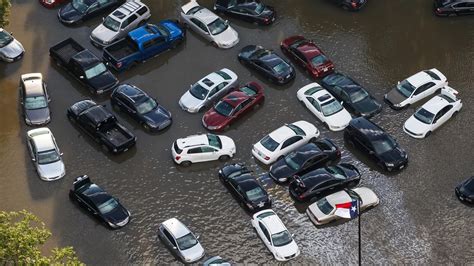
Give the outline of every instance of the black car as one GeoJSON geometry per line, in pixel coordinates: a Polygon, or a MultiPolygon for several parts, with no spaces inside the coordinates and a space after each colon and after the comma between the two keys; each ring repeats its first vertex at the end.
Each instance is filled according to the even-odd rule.
{"type": "Polygon", "coordinates": [[[314,198],[318,199],[328,194],[342,189],[355,187],[360,181],[360,174],[357,168],[350,164],[343,163],[335,166],[330,166],[318,169],[301,176],[294,176],[289,188],[290,195],[297,201],[306,201],[314,198]]]}
{"type": "Polygon", "coordinates": [[[338,147],[329,139],[321,139],[313,143],[309,143],[286,155],[284,158],[277,161],[271,165],[269,172],[270,177],[277,182],[285,182],[295,175],[302,175],[310,171],[324,166],[327,164],[332,163],[340,159],[341,153],[338,147]]]}
{"type": "Polygon", "coordinates": [[[112,107],[116,108],[130,115],[135,120],[141,124],[146,129],[150,131],[157,131],[162,130],[171,125],[172,120],[171,113],[158,103],[157,100],[151,97],[140,89],[133,85],[127,84],[121,84],[115,89],[111,95],[111,103],[112,107]]]}
{"type": "Polygon", "coordinates": [[[349,77],[340,73],[334,73],[327,76],[322,80],[321,85],[339,100],[343,103],[344,107],[357,116],[371,117],[380,112],[383,106],[374,99],[362,86],[349,77]]]}
{"type": "Polygon", "coordinates": [[[344,140],[349,144],[357,148],[372,158],[379,166],[388,171],[394,171],[403,169],[408,164],[408,155],[398,144],[394,139],[381,128],[366,118],[360,117],[352,119],[348,126],[344,129],[344,140]]]}
{"type": "Polygon", "coordinates": [[[243,64],[248,66],[254,69],[259,72],[263,76],[271,81],[281,85],[287,83],[295,78],[295,71],[292,65],[277,54],[274,51],[266,49],[261,46],[252,45],[248,45],[242,49],[238,56],[238,60],[243,64]]]}
{"type": "Polygon", "coordinates": [[[471,204],[474,204],[474,176],[473,176],[460,183],[455,189],[455,193],[457,197],[458,197],[460,201],[471,204]]]}
{"type": "Polygon", "coordinates": [[[265,190],[255,178],[251,175],[251,171],[241,164],[232,164],[226,166],[219,170],[219,177],[223,183],[245,209],[251,212],[256,212],[263,209],[271,208],[271,199],[265,190]]]}
{"type": "Polygon", "coordinates": [[[61,8],[58,12],[58,18],[63,24],[69,25],[76,24],[98,15],[118,6],[125,2],[125,0],[73,0],[61,8]]]}
{"type": "Polygon", "coordinates": [[[124,227],[130,220],[130,212],[120,203],[118,199],[110,195],[97,185],[91,182],[90,178],[86,175],[83,175],[76,178],[73,184],[73,188],[70,190],[69,195],[70,199],[75,202],[81,207],[113,229],[124,227]]]}
{"type": "Polygon", "coordinates": [[[274,8],[265,4],[258,0],[216,0],[214,7],[217,13],[224,13],[231,16],[247,21],[264,25],[268,25],[274,22],[276,17],[274,8]]]}
{"type": "Polygon", "coordinates": [[[474,14],[474,0],[435,0],[434,3],[435,14],[439,16],[462,15],[467,15],[474,14]]]}
{"type": "Polygon", "coordinates": [[[344,9],[352,11],[356,11],[361,9],[367,2],[369,0],[329,0],[331,1],[342,7],[344,9]]]}

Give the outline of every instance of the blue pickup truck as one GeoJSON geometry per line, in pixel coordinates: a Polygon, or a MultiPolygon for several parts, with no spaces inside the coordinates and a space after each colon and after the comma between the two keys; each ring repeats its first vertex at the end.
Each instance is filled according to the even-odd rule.
{"type": "Polygon", "coordinates": [[[175,48],[181,43],[182,43],[185,37],[185,30],[176,22],[169,20],[165,20],[155,24],[148,24],[138,28],[128,33],[127,37],[108,46],[103,49],[103,57],[104,61],[109,63],[108,65],[118,71],[122,71],[128,69],[137,64],[168,50],[175,48]]]}

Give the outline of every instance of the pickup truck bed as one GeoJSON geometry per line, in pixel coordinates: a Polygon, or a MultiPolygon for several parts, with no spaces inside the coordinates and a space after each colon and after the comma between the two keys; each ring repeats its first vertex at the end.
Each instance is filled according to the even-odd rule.
{"type": "Polygon", "coordinates": [[[104,132],[105,135],[108,140],[113,144],[118,147],[122,145],[130,140],[129,135],[123,131],[118,127],[113,127],[115,128],[111,128],[106,132],[104,132]]]}
{"type": "Polygon", "coordinates": [[[112,57],[117,61],[119,61],[124,58],[129,56],[130,55],[135,53],[138,52],[138,48],[134,42],[128,38],[126,38],[119,41],[112,45],[105,48],[112,57]]]}
{"type": "Polygon", "coordinates": [[[82,47],[82,46],[73,39],[69,38],[61,42],[50,48],[50,54],[64,63],[68,63],[71,58],[78,53],[86,49],[82,47]]]}

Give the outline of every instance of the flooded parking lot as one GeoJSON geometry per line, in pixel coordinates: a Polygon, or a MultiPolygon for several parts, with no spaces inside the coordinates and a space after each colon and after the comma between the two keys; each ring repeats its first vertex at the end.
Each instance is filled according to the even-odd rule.
{"type": "MultiPolygon", "coordinates": [[[[262,27],[230,19],[231,24],[240,34],[240,44],[229,50],[217,49],[189,30],[186,42],[178,48],[118,75],[121,82],[134,84],[151,94],[173,114],[173,126],[161,133],[149,134],[126,115],[115,112],[120,120],[139,137],[136,147],[122,155],[111,156],[69,123],[64,112],[70,105],[84,98],[92,98],[111,109],[108,99],[94,97],[48,58],[48,47],[71,36],[98,55],[100,51],[89,43],[89,34],[102,19],[95,18],[78,27],[68,28],[59,23],[56,16],[57,10],[48,10],[31,0],[13,0],[11,23],[8,29],[25,46],[26,54],[21,61],[10,64],[0,63],[0,210],[28,209],[40,217],[54,233],[47,247],[73,245],[81,260],[89,264],[151,264],[177,262],[157,237],[158,224],[169,218],[177,217],[199,235],[208,256],[218,255],[237,263],[272,263],[276,262],[252,229],[249,216],[238,204],[217,178],[217,171],[223,164],[219,162],[197,164],[187,168],[177,167],[170,157],[170,146],[176,138],[206,132],[201,123],[202,114],[189,114],[179,108],[178,99],[190,85],[211,72],[226,67],[237,73],[241,84],[256,80],[265,86],[265,105],[232,126],[225,134],[233,138],[237,146],[237,154],[230,162],[243,162],[253,170],[273,198],[274,209],[292,233],[302,252],[300,256],[292,262],[296,264],[356,264],[358,257],[357,220],[318,228],[311,223],[304,212],[307,205],[295,205],[289,196],[287,186],[275,185],[266,174],[266,170],[251,157],[251,145],[271,131],[286,123],[305,120],[315,124],[325,137],[332,138],[343,150],[341,161],[355,164],[362,173],[361,185],[373,189],[380,199],[380,205],[362,216],[362,263],[367,264],[405,263],[410,264],[474,264],[474,209],[459,203],[454,194],[454,186],[474,173],[474,142],[472,135],[474,96],[471,91],[474,86],[474,17],[440,18],[434,16],[431,0],[371,1],[361,12],[351,13],[338,8],[323,0],[265,1],[277,9],[278,19],[272,26],[262,27]],[[419,105],[413,106],[403,111],[393,111],[387,105],[373,120],[392,135],[409,154],[408,168],[397,174],[384,174],[361,154],[344,146],[341,133],[330,132],[296,99],[296,90],[313,81],[298,67],[295,81],[278,88],[241,65],[237,59],[237,52],[247,44],[258,44],[279,51],[279,43],[284,38],[296,33],[314,40],[335,63],[336,69],[351,76],[365,87],[381,102],[384,94],[397,82],[421,70],[436,67],[447,76],[450,86],[458,90],[464,105],[459,115],[424,140],[414,140],[402,131],[403,124],[419,105]],[[25,134],[28,129],[21,120],[18,101],[18,82],[21,74],[40,71],[46,80],[51,98],[52,121],[48,126],[53,132],[64,155],[67,174],[61,181],[46,183],[37,177],[25,147],[25,134]],[[74,177],[87,173],[93,180],[119,199],[132,212],[132,222],[123,229],[112,231],[92,219],[69,201],[67,194],[74,177]]],[[[178,9],[185,1],[145,1],[152,9],[152,21],[177,17],[178,9]]],[[[200,0],[200,4],[210,8],[214,1],[200,0]]]]}

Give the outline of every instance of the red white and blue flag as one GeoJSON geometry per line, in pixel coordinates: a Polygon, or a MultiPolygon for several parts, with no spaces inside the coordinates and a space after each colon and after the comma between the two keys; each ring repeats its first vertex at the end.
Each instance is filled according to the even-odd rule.
{"type": "Polygon", "coordinates": [[[357,217],[358,215],[358,201],[356,200],[352,200],[354,201],[338,204],[336,204],[336,208],[335,215],[336,215],[343,218],[349,219],[353,219],[357,217]]]}

